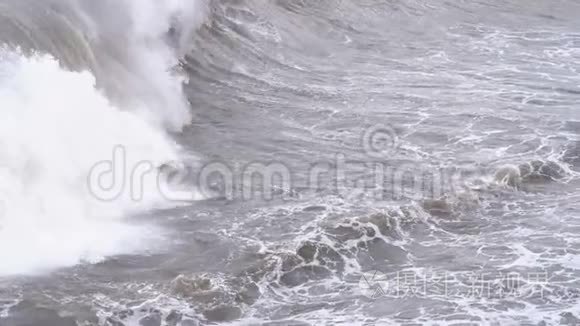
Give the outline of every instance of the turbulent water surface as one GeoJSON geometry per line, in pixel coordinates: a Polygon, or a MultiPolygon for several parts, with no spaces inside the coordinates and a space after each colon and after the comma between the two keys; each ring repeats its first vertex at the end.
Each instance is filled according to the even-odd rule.
{"type": "Polygon", "coordinates": [[[481,1],[409,0],[211,0],[0,0],[0,319],[1,326],[49,326],[94,325],[116,326],[266,325],[579,325],[580,316],[580,4],[576,0],[481,1]]]}

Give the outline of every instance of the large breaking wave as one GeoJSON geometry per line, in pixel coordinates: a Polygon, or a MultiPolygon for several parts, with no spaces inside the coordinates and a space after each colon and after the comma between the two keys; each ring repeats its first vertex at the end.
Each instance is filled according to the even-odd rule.
{"type": "Polygon", "coordinates": [[[32,273],[62,266],[73,265],[83,260],[97,260],[106,255],[121,253],[144,247],[143,242],[151,234],[146,228],[128,225],[122,218],[159,204],[156,198],[135,202],[125,195],[113,202],[103,203],[91,196],[87,182],[87,175],[94,164],[111,158],[114,146],[124,146],[128,164],[144,161],[159,163],[180,158],[179,148],[169,136],[167,131],[178,131],[191,120],[188,103],[182,92],[183,81],[173,69],[187,49],[189,36],[202,21],[206,5],[199,1],[67,0],[1,0],[0,6],[0,111],[0,275],[32,273]]]}

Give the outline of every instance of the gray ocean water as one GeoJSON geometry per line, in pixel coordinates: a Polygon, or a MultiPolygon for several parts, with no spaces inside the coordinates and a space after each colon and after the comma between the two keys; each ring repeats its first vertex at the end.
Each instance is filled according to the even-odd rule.
{"type": "MultiPolygon", "coordinates": [[[[215,177],[209,184],[215,195],[174,208],[152,210],[127,217],[132,223],[156,225],[165,235],[144,252],[109,256],[99,262],[86,262],[38,275],[15,275],[0,278],[0,326],[138,325],[142,326],[239,325],[580,325],[580,3],[574,0],[443,1],[349,0],[217,0],[210,2],[202,24],[184,40],[180,24],[167,31],[167,40],[187,49],[176,69],[188,79],[183,85],[193,119],[182,131],[171,131],[172,138],[193,156],[185,180],[194,187],[198,171],[230,171],[233,182],[215,177]],[[250,168],[268,184],[273,174],[273,187],[265,187],[248,172],[250,168]]],[[[74,1],[0,0],[0,38],[5,44],[52,54],[69,70],[90,69],[110,98],[122,98],[112,68],[132,64],[122,39],[116,39],[115,16],[106,7],[107,2],[83,9],[112,17],[107,39],[96,48],[86,41],[74,1]]]]}

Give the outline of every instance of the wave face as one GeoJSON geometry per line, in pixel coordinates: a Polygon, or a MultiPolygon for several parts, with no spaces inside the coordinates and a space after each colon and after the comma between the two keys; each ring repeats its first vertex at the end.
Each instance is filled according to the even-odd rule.
{"type": "Polygon", "coordinates": [[[188,105],[181,93],[181,81],[170,71],[178,62],[180,55],[187,51],[187,41],[201,21],[205,11],[196,1],[181,1],[175,0],[160,2],[64,0],[51,0],[47,1],[25,0],[20,2],[3,1],[1,22],[4,43],[23,49],[28,54],[35,52],[48,53],[57,59],[64,67],[75,70],[89,69],[97,79],[97,86],[105,92],[108,97],[147,116],[151,122],[177,130],[190,121],[188,105]],[[172,36],[167,35],[171,29],[178,30],[180,34],[172,36]]]}
{"type": "Polygon", "coordinates": [[[105,256],[146,248],[142,241],[153,234],[147,228],[126,225],[125,217],[160,205],[161,198],[149,198],[138,203],[127,197],[105,203],[92,196],[87,185],[87,176],[95,163],[112,158],[114,147],[123,146],[128,166],[144,161],[160,164],[180,158],[180,149],[166,132],[180,130],[191,118],[187,101],[182,93],[182,80],[171,71],[187,47],[186,40],[201,21],[204,7],[195,1],[91,1],[87,0],[0,1],[0,90],[0,199],[2,208],[0,218],[0,275],[34,273],[61,266],[74,265],[82,260],[95,261],[105,256]],[[168,40],[168,30],[178,28],[181,34],[168,40]]]}

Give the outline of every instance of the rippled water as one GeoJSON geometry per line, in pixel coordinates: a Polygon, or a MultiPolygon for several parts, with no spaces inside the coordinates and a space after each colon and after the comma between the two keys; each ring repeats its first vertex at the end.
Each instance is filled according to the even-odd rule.
{"type": "MultiPolygon", "coordinates": [[[[188,53],[179,60],[179,72],[188,78],[183,86],[193,118],[181,131],[171,131],[171,139],[178,143],[189,171],[182,179],[189,188],[198,189],[200,171],[231,172],[231,190],[223,179],[211,179],[212,196],[171,207],[130,211],[124,221],[145,238],[122,240],[138,249],[105,251],[101,260],[84,260],[42,273],[6,276],[0,280],[0,325],[151,325],[237,324],[242,325],[574,325],[580,323],[580,225],[579,221],[580,123],[580,79],[577,67],[580,60],[580,4],[573,1],[399,1],[361,0],[285,1],[211,1],[202,25],[188,37],[188,53]],[[245,174],[254,167],[261,176],[273,171],[289,172],[287,180],[270,189],[245,174]]],[[[93,62],[80,55],[64,63],[90,67],[109,97],[126,104],[127,93],[117,94],[112,67],[126,62],[102,55],[120,46],[114,40],[96,47],[93,62]]],[[[150,84],[129,89],[130,96],[150,95],[154,98],[172,98],[174,88],[150,84]]],[[[0,1],[0,13],[16,10],[16,1],[0,1]]],[[[157,137],[153,140],[169,153],[152,159],[175,159],[157,137]]],[[[165,123],[179,122],[184,113],[177,110],[165,123]]],[[[177,101],[163,100],[154,104],[179,106],[177,101]]],[[[16,39],[4,28],[0,35],[7,40],[16,39]]],[[[38,46],[62,60],[58,51],[38,46]]],[[[182,33],[181,24],[172,33],[182,33]]]]}

